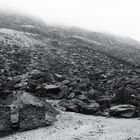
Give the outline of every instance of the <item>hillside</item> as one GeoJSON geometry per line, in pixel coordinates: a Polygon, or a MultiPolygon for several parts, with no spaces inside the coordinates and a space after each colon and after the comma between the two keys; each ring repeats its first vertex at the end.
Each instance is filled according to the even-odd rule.
{"type": "MultiPolygon", "coordinates": [[[[14,13],[12,14],[1,12],[0,15],[0,105],[3,103],[10,102],[10,97],[17,95],[21,92],[29,93],[44,101],[46,101],[53,105],[55,109],[60,110],[98,116],[131,118],[140,117],[140,72],[140,42],[124,36],[120,36],[108,33],[100,32],[93,32],[71,27],[66,27],[52,26],[39,19],[14,13]]],[[[75,128],[83,134],[83,130],[87,128],[88,130],[91,128],[90,121],[93,120],[98,123],[98,119],[91,116],[87,119],[89,122],[88,126],[83,119],[85,115],[78,114],[78,120],[84,122],[83,126],[79,126],[83,129],[75,128]]],[[[63,117],[66,118],[66,125],[70,127],[68,130],[66,127],[63,133],[68,133],[69,129],[73,130],[73,126],[69,126],[69,118],[73,123],[74,115],[70,113],[64,114],[60,111],[62,116],[57,123],[60,124],[63,117]],[[67,114],[71,114],[71,119],[67,114]]],[[[49,105],[48,110],[50,115],[56,112],[51,107],[49,105]]],[[[120,125],[113,129],[112,130],[112,138],[116,130],[120,125]]],[[[99,132],[104,130],[107,133],[103,135],[109,136],[105,129],[99,128],[99,132]]],[[[109,120],[101,119],[104,122],[100,125],[102,126],[106,121],[108,125],[109,120]]],[[[123,135],[125,139],[129,134],[123,131],[125,134],[123,135]]],[[[126,123],[124,123],[124,127],[126,131],[126,123]]],[[[86,134],[92,138],[92,134],[86,134]]],[[[72,136],[77,133],[73,131],[72,136]]],[[[129,128],[128,131],[133,132],[129,128]]],[[[32,132],[30,136],[31,138],[33,133],[32,132]]],[[[124,121],[117,121],[120,123],[124,121]]]]}
{"type": "MultiPolygon", "coordinates": [[[[139,59],[140,43],[127,37],[122,37],[106,33],[89,32],[84,30],[72,28],[65,28],[54,26],[47,25],[43,22],[39,20],[35,20],[26,16],[22,17],[17,14],[10,15],[6,14],[0,14],[1,21],[0,24],[0,44],[1,49],[0,53],[1,61],[1,76],[11,77],[20,76],[24,74],[32,73],[33,69],[46,71],[53,75],[56,73],[62,75],[66,77],[66,79],[71,78],[79,77],[84,79],[88,79],[93,82],[94,88],[109,94],[109,93],[114,91],[117,83],[119,83],[121,78],[128,79],[134,77],[139,78],[139,59]],[[100,78],[103,76],[105,78],[100,78]]],[[[1,84],[3,85],[3,80],[1,84]]]]}

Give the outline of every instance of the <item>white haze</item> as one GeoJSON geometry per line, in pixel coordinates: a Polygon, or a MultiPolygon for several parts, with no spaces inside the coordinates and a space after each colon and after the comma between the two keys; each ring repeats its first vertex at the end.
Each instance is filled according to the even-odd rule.
{"type": "Polygon", "coordinates": [[[74,26],[86,29],[93,31],[105,31],[120,34],[129,36],[140,41],[140,1],[138,0],[0,0],[0,7],[1,9],[5,9],[10,11],[10,9],[14,9],[15,11],[22,12],[36,16],[38,16],[45,20],[47,24],[48,23],[64,24],[65,25],[74,26]]]}

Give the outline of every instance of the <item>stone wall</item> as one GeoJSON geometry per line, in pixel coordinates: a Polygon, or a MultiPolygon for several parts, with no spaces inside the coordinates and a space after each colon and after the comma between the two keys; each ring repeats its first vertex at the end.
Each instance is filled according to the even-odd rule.
{"type": "Polygon", "coordinates": [[[10,121],[10,107],[0,107],[0,133],[3,131],[7,131],[11,130],[10,121]]]}
{"type": "Polygon", "coordinates": [[[45,114],[45,107],[41,107],[30,105],[28,105],[19,110],[19,125],[21,126],[19,126],[21,130],[26,130],[36,128],[41,126],[45,126],[46,125],[45,114]]]}

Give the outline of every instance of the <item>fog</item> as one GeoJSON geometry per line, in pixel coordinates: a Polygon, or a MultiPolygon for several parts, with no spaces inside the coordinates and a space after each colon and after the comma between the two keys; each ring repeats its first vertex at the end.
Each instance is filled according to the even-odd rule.
{"type": "Polygon", "coordinates": [[[1,0],[0,3],[0,7],[1,9],[5,9],[9,11],[12,10],[40,17],[48,23],[55,24],[74,26],[86,29],[93,31],[105,31],[129,36],[140,41],[140,4],[139,0],[1,0]]]}

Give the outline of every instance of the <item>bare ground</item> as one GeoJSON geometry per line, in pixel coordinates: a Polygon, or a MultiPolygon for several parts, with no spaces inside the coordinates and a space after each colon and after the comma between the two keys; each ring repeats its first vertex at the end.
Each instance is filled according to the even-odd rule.
{"type": "Polygon", "coordinates": [[[0,140],[140,140],[140,120],[138,119],[118,119],[112,118],[98,117],[87,115],[78,114],[76,113],[63,112],[57,117],[58,121],[53,124],[53,125],[49,127],[41,128],[24,132],[19,132],[15,134],[6,137],[0,138],[0,140]]]}

